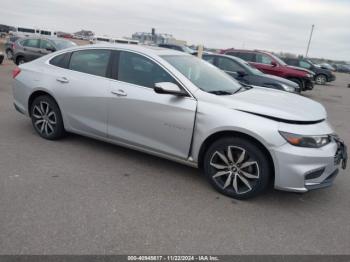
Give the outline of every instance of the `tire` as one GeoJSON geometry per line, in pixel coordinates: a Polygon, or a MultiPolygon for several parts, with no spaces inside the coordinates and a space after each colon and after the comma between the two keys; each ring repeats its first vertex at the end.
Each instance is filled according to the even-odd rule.
{"type": "Polygon", "coordinates": [[[327,77],[325,75],[321,74],[320,74],[316,76],[315,79],[316,84],[321,85],[325,85],[327,81],[327,77]]]}
{"type": "Polygon", "coordinates": [[[16,58],[16,65],[18,65],[22,64],[26,62],[26,59],[22,56],[20,56],[16,58]]]}
{"type": "Polygon", "coordinates": [[[298,84],[300,88],[301,91],[305,91],[305,87],[303,81],[297,78],[290,78],[287,80],[289,80],[298,84]]]}
{"type": "Polygon", "coordinates": [[[7,49],[6,51],[6,55],[7,59],[11,60],[13,57],[13,51],[11,49],[7,49]]]}
{"type": "Polygon", "coordinates": [[[59,108],[57,104],[53,98],[47,95],[43,95],[35,98],[30,108],[32,124],[36,132],[42,137],[49,140],[57,140],[65,136],[65,131],[62,116],[59,108]]]}
{"type": "Polygon", "coordinates": [[[216,141],[209,147],[204,156],[204,161],[203,165],[205,175],[213,187],[219,192],[230,197],[237,199],[246,199],[254,197],[260,194],[268,187],[272,172],[272,169],[264,151],[257,145],[253,142],[247,139],[239,137],[225,137],[216,141]],[[232,152],[230,157],[229,150],[232,152]]]}

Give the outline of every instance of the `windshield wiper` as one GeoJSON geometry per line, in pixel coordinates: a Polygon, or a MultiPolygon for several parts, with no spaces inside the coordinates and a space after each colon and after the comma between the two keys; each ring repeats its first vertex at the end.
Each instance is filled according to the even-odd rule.
{"type": "Polygon", "coordinates": [[[241,87],[237,89],[234,93],[234,94],[239,92],[244,88],[246,90],[252,89],[253,87],[252,86],[242,82],[240,82],[241,86],[241,87]]]}
{"type": "Polygon", "coordinates": [[[230,95],[234,94],[231,92],[220,90],[216,90],[218,91],[209,91],[207,92],[213,94],[218,95],[230,95]]]}

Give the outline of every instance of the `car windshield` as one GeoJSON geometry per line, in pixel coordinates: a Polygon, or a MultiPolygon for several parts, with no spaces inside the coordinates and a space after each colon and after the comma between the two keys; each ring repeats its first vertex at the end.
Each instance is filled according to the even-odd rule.
{"type": "Polygon", "coordinates": [[[279,64],[284,66],[287,65],[283,60],[276,56],[272,54],[270,54],[279,64]]]}
{"type": "Polygon", "coordinates": [[[217,94],[222,94],[222,95],[235,93],[242,88],[242,85],[231,77],[219,69],[212,65],[196,57],[188,55],[163,55],[165,56],[160,56],[173,66],[194,84],[200,89],[206,92],[217,94]]]}
{"type": "Polygon", "coordinates": [[[71,47],[76,46],[76,44],[70,41],[64,40],[54,39],[56,40],[51,40],[55,45],[58,50],[60,50],[71,47]]]}

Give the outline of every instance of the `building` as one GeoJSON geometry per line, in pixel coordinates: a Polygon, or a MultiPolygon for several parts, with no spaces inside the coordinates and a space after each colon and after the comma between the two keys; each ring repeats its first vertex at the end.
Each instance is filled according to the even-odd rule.
{"type": "Polygon", "coordinates": [[[182,40],[179,40],[173,37],[173,35],[165,33],[156,33],[154,28],[153,27],[151,32],[137,32],[133,34],[132,35],[132,39],[135,40],[139,41],[139,43],[151,45],[167,44],[182,45],[186,45],[186,41],[182,40]]]}

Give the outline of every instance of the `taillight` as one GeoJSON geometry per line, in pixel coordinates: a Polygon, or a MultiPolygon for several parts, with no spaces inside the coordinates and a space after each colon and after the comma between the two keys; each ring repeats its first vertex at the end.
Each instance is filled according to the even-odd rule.
{"type": "Polygon", "coordinates": [[[19,67],[16,67],[12,72],[12,77],[15,78],[18,76],[21,71],[19,67]]]}

